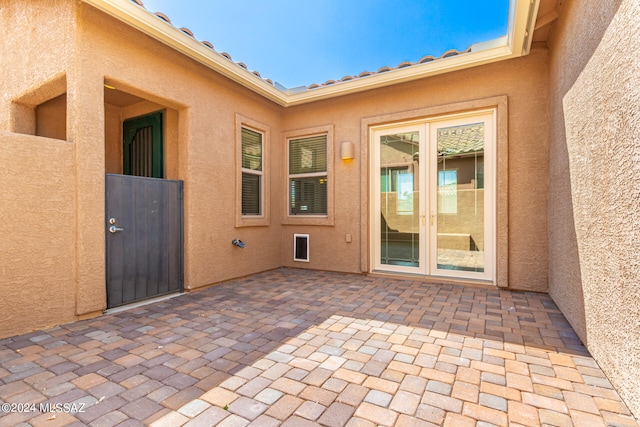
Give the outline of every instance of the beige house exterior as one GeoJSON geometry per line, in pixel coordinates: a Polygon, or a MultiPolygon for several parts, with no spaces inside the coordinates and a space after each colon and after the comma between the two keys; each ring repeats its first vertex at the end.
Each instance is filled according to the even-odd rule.
{"type": "MultiPolygon", "coordinates": [[[[375,190],[379,179],[374,132],[405,126],[428,126],[482,112],[491,115],[493,176],[487,176],[489,199],[479,190],[492,227],[476,241],[492,246],[485,276],[433,274],[428,266],[419,279],[549,293],[638,419],[640,415],[640,279],[640,142],[640,59],[634,52],[640,36],[640,4],[635,0],[544,0],[532,3],[513,0],[510,34],[504,39],[431,60],[295,91],[283,90],[162,19],[130,0],[0,0],[0,217],[4,218],[0,247],[0,338],[102,314],[107,307],[105,248],[110,237],[105,212],[105,174],[123,174],[123,123],[128,119],[162,110],[164,146],[163,178],[183,181],[183,285],[186,292],[281,266],[369,274],[403,274],[403,268],[377,271],[380,211],[375,190]],[[321,181],[326,187],[326,212],[322,215],[292,215],[288,143],[312,135],[326,135],[327,166],[321,181]],[[259,216],[242,215],[242,128],[262,134],[262,210],[259,216]],[[294,260],[294,238],[298,234],[309,235],[308,263],[294,260]],[[343,159],[342,151],[353,148],[353,159],[343,159]],[[246,244],[243,250],[230,243],[238,239],[246,244]]],[[[460,241],[459,233],[445,232],[438,239],[460,241]]],[[[414,216],[427,229],[427,214],[417,210],[414,216]]],[[[406,168],[423,160],[422,154],[405,160],[406,168]]]]}

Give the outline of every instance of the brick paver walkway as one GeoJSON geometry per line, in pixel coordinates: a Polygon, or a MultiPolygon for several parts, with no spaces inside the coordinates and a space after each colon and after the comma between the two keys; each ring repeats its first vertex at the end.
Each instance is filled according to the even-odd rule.
{"type": "Polygon", "coordinates": [[[289,269],[279,269],[131,310],[0,340],[0,402],[28,412],[0,413],[0,426],[116,426],[152,425],[157,426],[314,426],[542,426],[638,426],[622,401],[548,295],[343,274],[289,269]]]}

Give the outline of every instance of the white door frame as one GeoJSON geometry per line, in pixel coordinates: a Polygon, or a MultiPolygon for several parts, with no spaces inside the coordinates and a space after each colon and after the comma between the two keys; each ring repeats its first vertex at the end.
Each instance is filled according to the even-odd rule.
{"type": "Polygon", "coordinates": [[[496,141],[496,109],[492,108],[459,114],[455,114],[370,127],[370,212],[370,271],[378,271],[439,277],[445,277],[495,282],[496,278],[496,188],[497,184],[496,171],[497,148],[496,141]],[[438,180],[436,131],[440,127],[479,122],[483,121],[485,128],[484,164],[484,272],[439,269],[437,263],[437,184],[438,180]],[[419,190],[419,247],[420,261],[417,267],[382,264],[380,241],[381,219],[380,136],[413,131],[419,131],[419,175],[420,179],[419,190]]]}
{"type": "MultiPolygon", "coordinates": [[[[425,158],[426,148],[426,142],[423,123],[406,123],[396,124],[392,126],[378,127],[371,130],[372,151],[371,149],[372,164],[371,195],[372,207],[371,211],[373,216],[371,220],[372,228],[371,238],[372,260],[371,266],[375,270],[380,270],[423,275],[427,274],[428,259],[427,255],[428,246],[425,238],[426,234],[426,214],[427,198],[421,194],[418,205],[419,237],[419,265],[414,267],[398,265],[391,266],[381,264],[381,257],[380,232],[382,225],[380,208],[381,204],[380,149],[376,149],[376,143],[381,136],[393,134],[407,133],[415,131],[419,132],[419,159],[425,158]]],[[[426,162],[420,161],[418,173],[420,177],[426,177],[426,162]]]]}

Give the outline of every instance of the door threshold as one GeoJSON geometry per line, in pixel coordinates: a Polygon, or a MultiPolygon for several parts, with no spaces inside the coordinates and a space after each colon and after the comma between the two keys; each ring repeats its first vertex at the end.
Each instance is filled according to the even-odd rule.
{"type": "Polygon", "coordinates": [[[185,292],[180,292],[161,296],[152,298],[137,302],[104,310],[103,314],[113,314],[141,307],[150,304],[160,302],[174,298],[186,294],[185,292]]]}
{"type": "Polygon", "coordinates": [[[464,278],[441,276],[437,276],[414,273],[395,272],[382,270],[374,270],[368,273],[370,276],[377,277],[386,277],[409,280],[419,280],[424,282],[433,284],[456,285],[479,287],[490,289],[499,289],[493,280],[484,280],[480,279],[464,278]]]}

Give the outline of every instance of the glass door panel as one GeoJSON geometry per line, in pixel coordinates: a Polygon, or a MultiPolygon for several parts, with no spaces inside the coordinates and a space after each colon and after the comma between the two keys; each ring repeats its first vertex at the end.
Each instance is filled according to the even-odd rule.
{"type": "Polygon", "coordinates": [[[401,271],[405,269],[409,270],[421,267],[423,239],[421,235],[423,227],[421,222],[420,195],[421,178],[419,157],[420,141],[420,130],[399,130],[395,132],[381,132],[376,134],[377,147],[375,147],[377,160],[376,168],[379,172],[379,187],[378,192],[380,217],[377,226],[378,234],[376,238],[378,247],[376,254],[378,266],[385,269],[401,271]]]}
{"type": "Polygon", "coordinates": [[[431,264],[432,274],[452,276],[484,278],[488,272],[487,263],[487,245],[491,246],[491,238],[487,239],[487,215],[491,215],[485,208],[487,197],[485,193],[485,160],[486,144],[492,131],[489,121],[481,117],[432,124],[431,132],[432,162],[433,171],[431,189],[431,209],[432,259],[431,264]]]}

